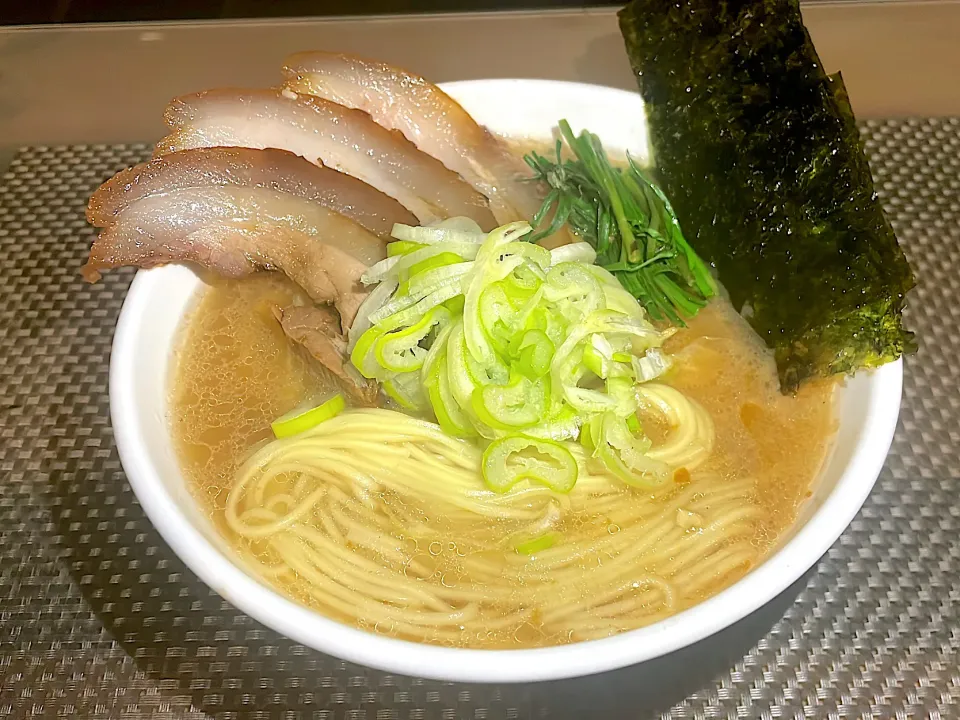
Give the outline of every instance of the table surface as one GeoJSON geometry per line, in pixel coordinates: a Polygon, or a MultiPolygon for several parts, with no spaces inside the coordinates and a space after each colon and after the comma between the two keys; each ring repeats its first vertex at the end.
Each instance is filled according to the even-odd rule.
{"type": "MultiPolygon", "coordinates": [[[[909,321],[920,337],[921,353],[906,359],[902,419],[883,473],[861,513],[815,568],[767,606],[713,638],[659,660],[594,678],[527,686],[467,686],[388,675],[331,659],[278,636],[225,603],[186,569],[152,529],[124,479],[110,429],[106,389],[111,333],[132,272],[116,271],[95,287],[81,283],[76,273],[92,238],[82,216],[86,199],[103,178],[149,155],[149,144],[115,144],[158,136],[157,111],[172,94],[224,82],[268,58],[270,68],[293,47],[384,48],[379,54],[443,79],[519,75],[585,80],[627,87],[630,82],[610,12],[557,13],[318,23],[239,23],[0,32],[0,137],[10,164],[0,183],[0,497],[0,717],[423,719],[441,718],[834,717],[960,717],[960,426],[959,311],[960,223],[960,112],[956,82],[937,94],[916,85],[879,98],[877,72],[845,59],[841,28],[900,34],[891,51],[930,29],[928,49],[910,54],[911,67],[945,81],[950,72],[932,61],[960,50],[936,41],[960,38],[958,3],[912,5],[864,4],[857,24],[847,6],[810,6],[806,16],[823,55],[844,67],[860,117],[915,116],[866,120],[861,127],[883,202],[921,281],[910,301],[909,321]],[[546,60],[527,49],[522,63],[511,42],[531,33],[563,38],[567,52],[545,48],[546,60]],[[240,39],[251,52],[226,59],[221,48],[240,39]],[[497,51],[488,65],[477,64],[481,45],[496,41],[497,51]],[[413,40],[440,36],[430,51],[413,40]],[[86,86],[70,86],[97,70],[86,86]]],[[[259,70],[247,82],[268,82],[273,70],[259,70]]]]}
{"type": "MultiPolygon", "coordinates": [[[[0,28],[0,148],[42,143],[110,143],[154,140],[163,135],[162,108],[176,95],[217,86],[263,86],[277,83],[282,59],[292,51],[320,48],[370,55],[414,70],[436,82],[487,77],[526,77],[583,81],[635,90],[613,9],[276,21],[246,21],[96,25],[55,28],[0,28]]],[[[827,70],[841,70],[859,118],[960,115],[960,84],[956,80],[960,62],[960,0],[923,0],[915,2],[826,2],[804,5],[804,17],[827,70]]]]}

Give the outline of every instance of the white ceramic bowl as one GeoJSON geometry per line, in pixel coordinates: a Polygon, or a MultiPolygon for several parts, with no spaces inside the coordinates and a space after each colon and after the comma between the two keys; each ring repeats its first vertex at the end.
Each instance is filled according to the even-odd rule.
{"type": "MultiPolygon", "coordinates": [[[[171,266],[138,273],[130,289],[118,322],[111,361],[110,388],[112,418],[120,456],[130,482],[144,510],[170,546],[191,569],[224,598],[264,624],[301,643],[340,658],[393,672],[445,680],[480,682],[525,682],[587,675],[648,660],[693,643],[737,621],[772,599],[812,566],[844,530],[862,504],[878,476],[893,437],[901,395],[902,368],[900,361],[849,380],[838,397],[839,427],[835,447],[795,525],[765,561],[733,586],[695,607],[656,624],[607,639],[544,649],[500,650],[449,649],[387,638],[336,622],[292,602],[252,577],[196,505],[181,475],[169,435],[167,419],[167,388],[174,337],[182,316],[202,284],[187,268],[171,266]]],[[[558,118],[568,118],[575,129],[588,126],[611,148],[628,149],[643,159],[648,154],[642,101],[637,94],[588,85],[526,80],[491,80],[448,84],[445,89],[481,122],[497,132],[519,137],[547,139],[558,118]]]]}

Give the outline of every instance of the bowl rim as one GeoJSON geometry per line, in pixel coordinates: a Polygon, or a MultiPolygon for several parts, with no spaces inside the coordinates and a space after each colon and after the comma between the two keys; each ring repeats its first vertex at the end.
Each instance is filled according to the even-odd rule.
{"type": "MultiPolygon", "coordinates": [[[[184,515],[146,453],[145,430],[138,419],[135,378],[137,341],[143,331],[141,317],[165,286],[171,266],[137,272],[124,301],[117,324],[111,354],[109,377],[110,412],[118,453],[130,485],[152,524],[185,565],[223,598],[264,625],[293,640],[332,656],[384,671],[448,681],[513,683],[551,680],[590,675],[643,662],[683,648],[737,622],[774,598],[817,562],[851,522],[877,480],[891,444],[898,419],[902,388],[902,360],[874,369],[867,410],[857,446],[835,486],[803,526],[794,535],[739,581],[704,601],[656,623],[607,638],[559,646],[523,649],[474,649],[448,648],[392,638],[343,624],[293,602],[246,573],[203,535],[184,515]]],[[[441,85],[448,89],[487,83],[539,83],[572,86],[567,89],[637,95],[626,91],[579,83],[507,79],[466,81],[441,85]]]]}

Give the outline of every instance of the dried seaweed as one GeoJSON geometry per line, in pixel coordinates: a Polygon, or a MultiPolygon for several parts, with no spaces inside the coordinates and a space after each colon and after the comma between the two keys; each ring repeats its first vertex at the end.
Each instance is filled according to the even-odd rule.
{"type": "Polygon", "coordinates": [[[878,366],[914,349],[913,336],[901,325],[905,295],[914,284],[914,276],[881,209],[842,78],[827,76],[803,24],[797,0],[635,0],[620,12],[620,27],[644,99],[659,176],[691,245],[717,272],[732,301],[775,354],[783,391],[794,391],[804,380],[878,366]]]}

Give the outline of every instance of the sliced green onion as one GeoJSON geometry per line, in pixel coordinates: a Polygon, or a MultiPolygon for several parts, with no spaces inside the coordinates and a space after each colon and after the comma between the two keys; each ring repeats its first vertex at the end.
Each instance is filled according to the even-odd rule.
{"type": "Polygon", "coordinates": [[[411,275],[406,284],[406,292],[414,294],[425,295],[444,284],[455,281],[459,281],[473,268],[473,262],[457,262],[432,268],[411,275]]]}
{"type": "Polygon", "coordinates": [[[474,384],[479,386],[494,385],[507,385],[510,381],[510,368],[505,361],[496,355],[492,356],[490,362],[486,363],[480,362],[473,358],[467,350],[462,356],[466,371],[474,384]]]}
{"type": "Polygon", "coordinates": [[[415,227],[401,224],[395,224],[392,229],[391,236],[399,240],[427,244],[436,244],[444,242],[472,242],[476,244],[482,243],[486,235],[475,222],[467,218],[451,218],[436,225],[415,227]]]}
{"type": "Polygon", "coordinates": [[[529,295],[539,288],[545,278],[545,274],[539,266],[532,264],[522,264],[513,269],[504,279],[504,281],[515,296],[519,297],[525,294],[529,295]]]}
{"type": "Polygon", "coordinates": [[[606,394],[616,402],[612,412],[619,417],[624,418],[631,416],[636,412],[639,406],[639,399],[634,379],[629,377],[609,377],[606,382],[606,394]]]}
{"type": "Polygon", "coordinates": [[[465,437],[476,436],[476,431],[467,415],[460,408],[451,390],[445,353],[440,358],[434,371],[431,382],[427,387],[427,391],[430,403],[439,424],[444,431],[454,436],[465,437]]]}
{"type": "Polygon", "coordinates": [[[489,234],[477,254],[473,276],[465,290],[464,328],[467,350],[477,361],[488,363],[492,360],[493,350],[484,335],[479,316],[479,300],[484,288],[505,278],[528,259],[545,267],[549,266],[549,251],[539,246],[514,242],[531,231],[530,224],[523,222],[514,222],[496,229],[489,234]]]}
{"type": "Polygon", "coordinates": [[[544,376],[549,370],[555,350],[555,346],[546,333],[541,330],[534,329],[525,331],[515,337],[520,341],[515,346],[516,367],[519,372],[531,380],[544,376]]]}
{"type": "Polygon", "coordinates": [[[363,333],[357,341],[351,353],[351,362],[364,377],[370,379],[384,379],[390,375],[384,373],[384,368],[378,363],[374,350],[375,343],[384,335],[384,330],[375,326],[363,333]]]}
{"type": "Polygon", "coordinates": [[[526,428],[524,434],[536,438],[557,441],[577,438],[585,417],[568,405],[563,405],[559,411],[555,412],[534,427],[526,428]]]}
{"type": "Polygon", "coordinates": [[[579,438],[581,444],[586,451],[593,457],[597,457],[601,441],[602,421],[604,416],[597,414],[590,417],[581,427],[579,438]]]}
{"type": "Polygon", "coordinates": [[[480,297],[488,286],[503,279],[511,270],[522,263],[522,258],[513,257],[498,261],[486,261],[474,275],[465,293],[464,320],[464,334],[468,351],[476,361],[487,363],[493,360],[493,350],[483,329],[480,308],[480,297]]]}
{"type": "Polygon", "coordinates": [[[530,556],[548,549],[559,543],[560,537],[558,533],[551,532],[529,540],[519,543],[514,547],[517,553],[530,556]]]}
{"type": "Polygon", "coordinates": [[[635,376],[638,382],[648,382],[658,377],[667,371],[671,366],[668,358],[656,348],[651,348],[646,351],[645,356],[638,358],[632,356],[631,361],[635,376]]]}
{"type": "Polygon", "coordinates": [[[615,410],[618,404],[617,400],[605,392],[588,388],[583,388],[573,385],[568,385],[563,388],[564,396],[571,406],[581,412],[588,413],[597,413],[615,410]]]}
{"type": "Polygon", "coordinates": [[[481,293],[479,304],[479,316],[481,326],[486,334],[487,339],[499,354],[505,354],[511,337],[516,313],[504,287],[503,283],[493,283],[481,293]]]}
{"type": "Polygon", "coordinates": [[[549,395],[546,381],[542,380],[534,382],[521,375],[508,385],[488,385],[476,388],[472,397],[471,407],[478,418],[491,427],[502,430],[523,428],[535,424],[545,414],[549,395]]]}
{"type": "Polygon", "coordinates": [[[420,345],[437,326],[441,327],[449,322],[450,314],[445,308],[437,307],[426,314],[415,324],[401,330],[389,332],[378,339],[373,346],[376,359],[382,368],[395,373],[410,372],[421,368],[428,351],[420,345]]]}
{"type": "Polygon", "coordinates": [[[602,299],[601,286],[596,277],[582,264],[573,262],[564,262],[551,267],[546,277],[546,297],[550,300],[571,297],[590,296],[592,302],[599,303],[602,299]]]}
{"type": "Polygon", "coordinates": [[[371,316],[385,304],[396,289],[397,285],[396,280],[389,280],[381,283],[370,292],[358,309],[353,323],[348,332],[348,350],[351,354],[360,337],[374,324],[371,316]]]}
{"type": "Polygon", "coordinates": [[[630,316],[642,319],[646,317],[646,313],[635,297],[625,290],[618,280],[608,270],[596,265],[587,265],[586,269],[600,281],[607,309],[614,310],[630,316]]]}
{"type": "Polygon", "coordinates": [[[660,487],[670,480],[671,474],[669,466],[648,456],[651,445],[649,439],[644,436],[631,433],[626,421],[611,413],[607,413],[602,417],[599,438],[594,435],[591,440],[596,443],[593,452],[596,457],[601,460],[608,470],[627,484],[646,490],[652,490],[660,487]]]}
{"type": "Polygon", "coordinates": [[[560,443],[517,435],[511,435],[492,442],[483,454],[482,469],[484,479],[489,488],[498,493],[506,492],[524,479],[545,485],[555,491],[563,493],[569,492],[575,484],[578,476],[578,466],[571,452],[560,443]]]}
{"type": "Polygon", "coordinates": [[[441,252],[425,259],[411,266],[408,271],[411,277],[429,270],[455,264],[462,263],[463,259],[460,255],[450,252],[441,252]]]}
{"type": "Polygon", "coordinates": [[[459,283],[455,281],[441,283],[433,288],[406,295],[395,294],[392,299],[370,315],[371,322],[379,326],[385,331],[391,330],[414,323],[429,311],[461,293],[459,283]]]}
{"type": "Polygon", "coordinates": [[[582,243],[551,251],[520,239],[531,230],[528,223],[511,223],[484,235],[473,221],[456,218],[420,228],[397,226],[386,258],[365,273],[364,282],[381,282],[365,301],[350,335],[352,363],[363,376],[381,381],[387,394],[408,411],[433,415],[446,433],[463,437],[479,435],[492,442],[484,454],[484,476],[489,486],[501,493],[523,480],[531,480],[565,493],[578,475],[576,461],[561,441],[577,440],[624,482],[649,489],[664,479],[666,466],[655,456],[635,414],[640,402],[650,403],[642,384],[664,372],[670,361],[659,349],[667,334],[653,328],[636,299],[608,272],[590,264],[593,250],[582,243]]]}
{"type": "Polygon", "coordinates": [[[429,245],[406,254],[389,257],[378,262],[367,270],[361,277],[361,281],[365,284],[371,284],[389,277],[398,278],[402,272],[407,271],[418,263],[446,252],[455,254],[466,260],[472,260],[477,254],[479,245],[468,242],[444,242],[434,245],[429,245]]]}
{"type": "Polygon", "coordinates": [[[406,410],[413,412],[421,412],[427,408],[428,402],[419,378],[419,372],[411,372],[397,375],[392,378],[382,382],[382,387],[389,397],[406,410]]]}
{"type": "MultiPolygon", "coordinates": [[[[535,329],[527,325],[532,321],[532,317],[542,303],[543,299],[543,291],[542,286],[539,286],[524,299],[523,303],[512,317],[513,325],[512,329],[516,331],[527,329],[535,329]]],[[[518,291],[512,286],[508,284],[507,295],[514,301],[519,301],[526,290],[518,291]]],[[[544,328],[547,323],[544,321],[544,328]]]]}
{"type": "Polygon", "coordinates": [[[542,270],[550,267],[552,260],[549,250],[541,246],[527,243],[520,243],[513,246],[512,251],[518,255],[532,263],[534,267],[539,266],[542,270]]]}
{"type": "Polygon", "coordinates": [[[464,298],[462,294],[459,294],[447,300],[443,304],[453,316],[458,316],[462,315],[464,306],[464,298]]]}
{"type": "Polygon", "coordinates": [[[611,410],[616,405],[616,401],[600,390],[580,387],[580,383],[590,371],[583,362],[584,342],[572,348],[559,363],[557,359],[563,348],[557,351],[551,364],[550,376],[552,381],[552,387],[555,398],[567,402],[580,413],[596,413],[611,410]]]}
{"type": "Polygon", "coordinates": [[[447,342],[447,372],[451,391],[460,407],[468,407],[477,384],[468,371],[466,364],[466,356],[462,321],[458,321],[452,326],[447,342]]]}
{"type": "Polygon", "coordinates": [[[453,323],[447,323],[441,326],[426,355],[421,371],[422,384],[427,387],[436,383],[437,372],[439,367],[446,364],[446,356],[450,336],[457,326],[453,323]]]}
{"type": "Polygon", "coordinates": [[[557,311],[569,322],[576,322],[603,307],[604,297],[600,284],[596,278],[580,264],[568,262],[553,266],[548,273],[544,287],[544,297],[555,303],[557,311]]]}
{"type": "Polygon", "coordinates": [[[409,254],[409,253],[422,248],[424,244],[409,241],[400,240],[391,242],[387,245],[387,257],[391,257],[409,254]]]}
{"type": "MultiPolygon", "coordinates": [[[[456,284],[452,283],[442,286],[432,293],[406,308],[376,321],[376,326],[384,333],[415,324],[433,309],[441,306],[448,300],[458,295],[460,291],[456,284]]],[[[374,318],[379,317],[382,310],[370,316],[374,318]]]]}
{"type": "Polygon", "coordinates": [[[583,364],[599,378],[606,379],[610,373],[614,352],[611,344],[603,334],[595,333],[589,337],[589,342],[585,345],[583,355],[583,364]]]}
{"type": "Polygon", "coordinates": [[[447,325],[441,329],[428,353],[421,370],[422,382],[435,417],[443,430],[449,434],[462,437],[475,436],[476,432],[470,420],[462,411],[451,389],[447,357],[450,338],[461,325],[457,323],[447,325]]]}
{"type": "MultiPolygon", "coordinates": [[[[559,313],[552,312],[541,303],[532,308],[523,325],[523,329],[528,330],[533,329],[542,330],[556,347],[560,347],[565,340],[569,331],[569,325],[564,318],[560,317],[559,313]]],[[[538,296],[535,295],[531,302],[538,296]]]]}
{"type": "Polygon", "coordinates": [[[302,433],[339,414],[345,407],[345,402],[342,395],[338,394],[316,407],[305,411],[294,411],[283,416],[274,421],[271,425],[274,434],[278,439],[288,437],[302,433]]]}
{"type": "Polygon", "coordinates": [[[556,264],[570,262],[576,262],[591,265],[595,262],[597,255],[596,251],[589,243],[583,242],[575,242],[555,248],[551,250],[551,263],[556,264]]]}
{"type": "Polygon", "coordinates": [[[555,354],[551,369],[553,376],[555,389],[563,389],[570,385],[569,378],[563,376],[573,370],[570,360],[575,350],[580,347],[583,340],[592,333],[620,334],[636,338],[635,344],[651,347],[661,341],[660,334],[651,326],[638,319],[607,310],[603,310],[592,313],[570,329],[564,341],[555,354]]]}

